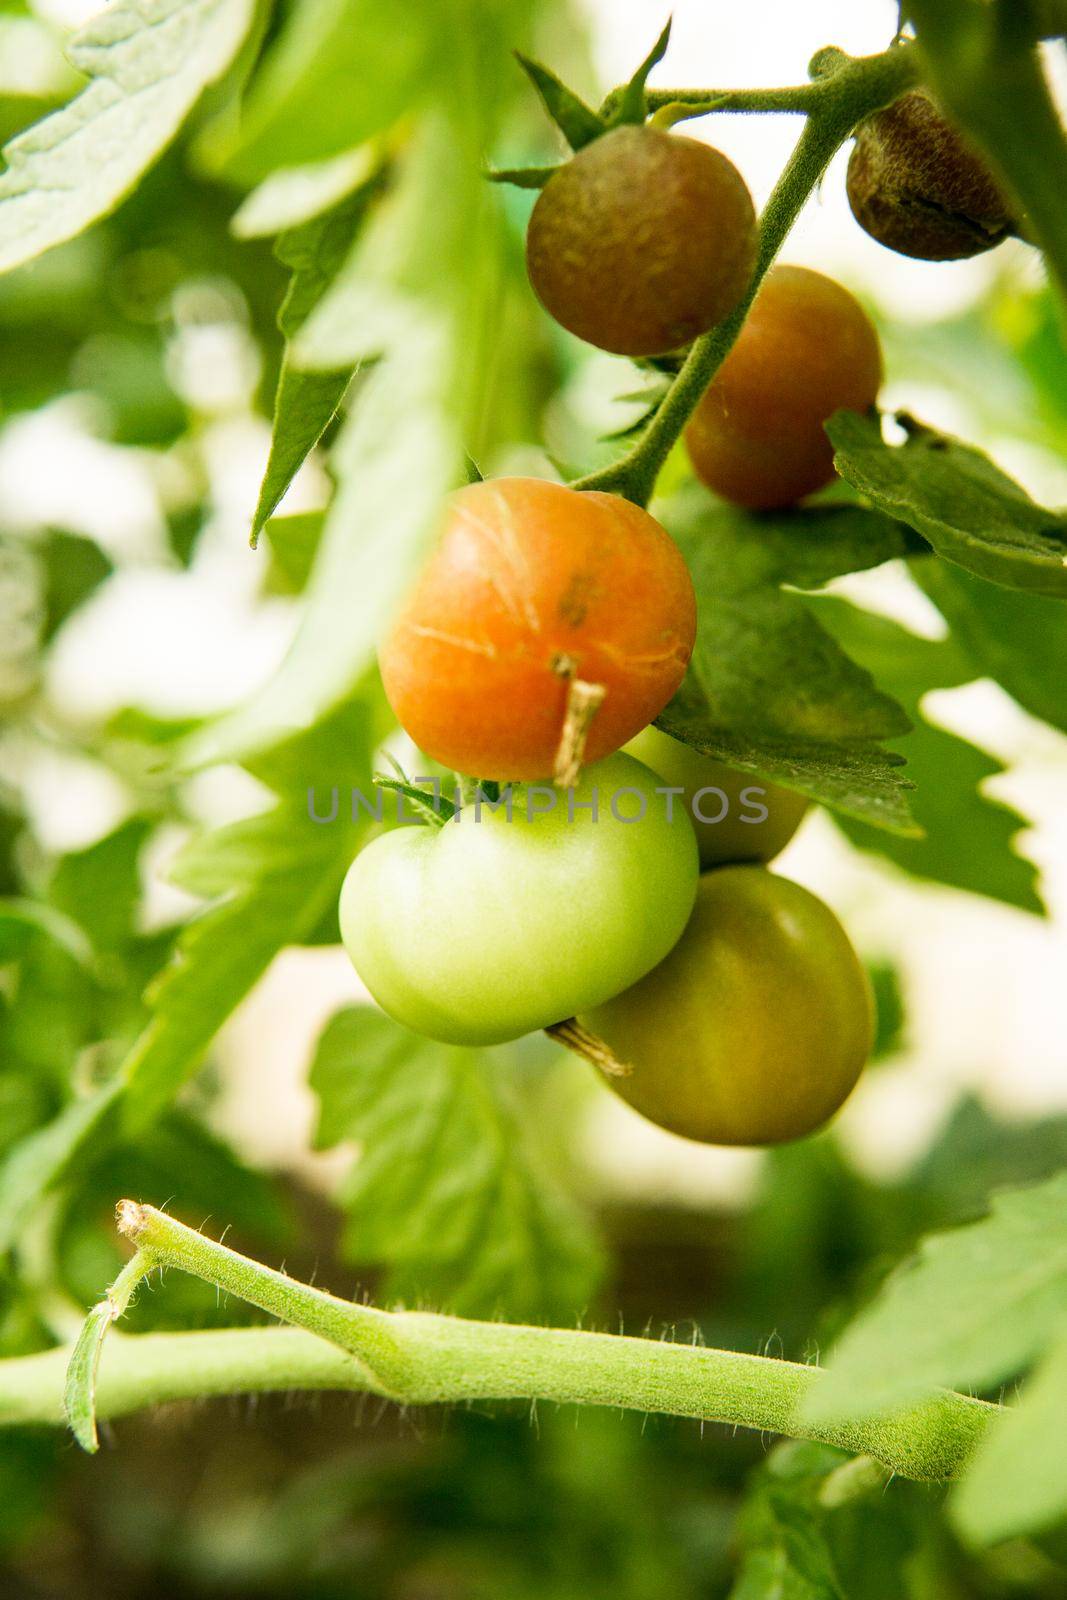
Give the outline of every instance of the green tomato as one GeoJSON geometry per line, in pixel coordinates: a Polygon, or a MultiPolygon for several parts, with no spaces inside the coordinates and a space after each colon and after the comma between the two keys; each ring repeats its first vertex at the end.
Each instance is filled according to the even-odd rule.
{"type": "Polygon", "coordinates": [[[632,1072],[607,1080],[613,1089],[645,1117],[670,1131],[701,1142],[728,1145],[766,1145],[798,1138],[822,1125],[848,1097],[869,1054],[873,1037],[873,1004],[866,974],[834,912],[807,890],[757,865],[720,868],[703,876],[687,931],[665,960],[633,988],[578,1018],[632,1072]]]}
{"type": "Polygon", "coordinates": [[[625,749],[657,772],[665,784],[683,790],[677,802],[688,810],[696,832],[702,869],[746,861],[765,862],[777,855],[794,836],[810,805],[804,796],[709,758],[651,725],[626,745],[625,749]]]}
{"type": "Polygon", "coordinates": [[[666,956],[686,926],[696,895],[698,859],[693,830],[680,807],[670,809],[651,770],[621,752],[587,769],[570,795],[547,786],[515,786],[510,810],[466,807],[442,826],[402,828],[375,839],[353,862],[341,890],[340,921],[343,942],[358,973],[382,1009],[415,1031],[446,1042],[481,1045],[509,1040],[571,1017],[632,985],[666,956]]]}

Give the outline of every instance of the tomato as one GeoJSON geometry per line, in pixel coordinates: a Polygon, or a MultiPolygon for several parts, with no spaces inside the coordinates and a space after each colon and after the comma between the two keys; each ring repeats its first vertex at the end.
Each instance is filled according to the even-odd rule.
{"type": "Polygon", "coordinates": [[[755,211],[747,187],[733,164],[708,145],[646,125],[620,127],[592,141],[550,178],[534,206],[527,235],[527,265],[531,284],[546,310],[570,332],[602,349],[630,356],[645,356],[673,351],[714,326],[738,304],[752,273],[756,251],[755,211]]]}
{"type": "Polygon", "coordinates": [[[633,1072],[607,1080],[613,1089],[646,1118],[684,1137],[713,1144],[764,1145],[795,1139],[817,1129],[840,1107],[853,1088],[872,1046],[873,1006],[867,977],[840,923],[827,906],[803,888],[757,865],[724,867],[702,876],[691,922],[669,956],[633,988],[579,1018],[633,1072]]]}
{"type": "Polygon", "coordinates": [[[839,408],[864,412],[874,403],[882,380],[880,341],[871,322],[854,297],[831,279],[800,266],[778,265],[770,271],[735,344],[697,406],[684,437],[696,473],[716,494],[739,505],[759,510],[790,505],[833,480],[833,450],[822,424],[839,408]]]}
{"type": "Polygon", "coordinates": [[[665,783],[683,791],[676,801],[688,811],[696,833],[702,869],[748,861],[766,862],[779,853],[795,834],[808,809],[809,801],[802,795],[707,757],[652,726],[627,743],[626,750],[654,770],[665,783]]]}
{"type": "Polygon", "coordinates": [[[379,653],[384,689],[399,720],[421,751],[458,772],[493,779],[539,780],[552,774],[562,735],[568,686],[560,668],[570,665],[575,676],[606,691],[588,729],[587,758],[593,762],[612,753],[657,715],[680,684],[694,643],[696,598],[683,557],[667,533],[648,513],[615,495],[575,491],[551,482],[514,478],[469,485],[453,497],[441,541],[379,653]]]}
{"type": "Polygon", "coordinates": [[[443,825],[402,828],[377,838],[356,857],[342,886],[340,930],[351,960],[372,995],[389,1014],[416,1031],[446,1042],[481,1045],[504,1041],[563,1020],[629,986],[663,959],[680,936],[692,909],[699,872],[693,828],[677,807],[671,818],[654,774],[630,756],[617,754],[585,772],[569,797],[551,786],[513,789],[511,811],[465,808],[443,825]]]}
{"type": "Polygon", "coordinates": [[[1015,229],[1007,200],[983,160],[944,116],[926,90],[914,90],[869,119],[859,129],[848,166],[846,186],[853,215],[865,231],[884,246],[906,256],[930,260],[964,259],[993,248],[1015,229]]]}

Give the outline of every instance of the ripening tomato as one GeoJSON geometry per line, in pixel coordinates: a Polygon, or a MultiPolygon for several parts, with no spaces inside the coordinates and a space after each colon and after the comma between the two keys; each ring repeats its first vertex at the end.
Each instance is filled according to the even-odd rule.
{"type": "Polygon", "coordinates": [[[493,779],[537,780],[551,776],[561,740],[568,688],[564,670],[605,690],[589,728],[586,756],[594,762],[612,753],[657,715],[681,683],[693,647],[696,622],[695,594],[684,560],[670,536],[647,512],[616,495],[579,491],[535,479],[507,478],[468,486],[453,496],[440,543],[379,652],[383,684],[399,720],[421,751],[460,773],[493,779]]]}
{"type": "Polygon", "coordinates": [[[695,898],[698,870],[696,843],[684,811],[669,812],[653,772],[622,753],[584,771],[580,784],[567,794],[545,784],[502,792],[498,807],[468,805],[443,825],[401,828],[378,837],[355,858],[341,890],[340,927],[347,954],[372,995],[389,1014],[415,1031],[446,1042],[481,1045],[509,1040],[569,1018],[634,983],[666,955],[684,930],[695,898]]]}
{"type": "Polygon", "coordinates": [[[753,510],[788,506],[829,483],[834,477],[833,450],[823,425],[839,408],[863,412],[874,404],[883,376],[880,344],[874,326],[854,297],[835,281],[801,266],[779,265],[770,270],[733,348],[697,405],[684,437],[697,476],[720,497],[753,510]]]}
{"type": "Polygon", "coordinates": [[[635,357],[665,353],[680,348],[724,318],[739,303],[754,268],[757,240],[754,207],[744,180],[726,156],[703,143],[645,125],[620,127],[594,139],[550,178],[533,209],[527,236],[527,265],[531,284],[545,308],[564,328],[601,349],[635,357]]]}
{"type": "Polygon", "coordinates": [[[835,914],[812,893],[758,865],[723,867],[702,876],[693,914],[686,931],[663,962],[632,988],[579,1018],[632,1073],[605,1081],[638,1112],[668,1130],[699,1142],[729,1145],[766,1145],[795,1139],[814,1131],[838,1110],[855,1085],[873,1043],[873,1005],[867,976],[835,914]]]}
{"type": "Polygon", "coordinates": [[[652,726],[627,743],[626,751],[647,764],[668,785],[682,791],[676,802],[687,808],[696,833],[702,869],[743,862],[766,862],[778,854],[794,836],[810,805],[803,795],[712,759],[652,726]]]}

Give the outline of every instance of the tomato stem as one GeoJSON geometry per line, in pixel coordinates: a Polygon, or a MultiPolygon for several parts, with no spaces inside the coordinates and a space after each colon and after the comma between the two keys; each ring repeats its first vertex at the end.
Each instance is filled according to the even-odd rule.
{"type": "MultiPolygon", "coordinates": [[[[927,1481],[956,1477],[1000,1408],[950,1391],[938,1391],[922,1403],[887,1417],[810,1423],[806,1408],[823,1375],[819,1368],[745,1353],[588,1331],[479,1321],[422,1312],[387,1312],[334,1297],[236,1253],[152,1208],[126,1200],[119,1208],[119,1225],[150,1267],[175,1266],[290,1323],[287,1329],[251,1329],[109,1338],[99,1364],[95,1400],[100,1417],[119,1416],[165,1400],[211,1395],[299,1389],[371,1392],[406,1405],[520,1399],[663,1413],[825,1442],[873,1459],[894,1474],[927,1481]]],[[[61,1424],[64,1365],[71,1352],[60,1349],[0,1363],[0,1424],[61,1424]]]]}
{"type": "Polygon", "coordinates": [[[587,682],[577,677],[576,663],[570,656],[560,655],[554,663],[553,670],[566,681],[567,689],[563,725],[554,764],[554,781],[559,788],[568,789],[579,780],[589,732],[594,717],[605,697],[606,691],[603,685],[587,682]]]}
{"type": "MultiPolygon", "coordinates": [[[[805,106],[778,107],[809,112],[802,134],[760,217],[757,262],[743,299],[729,316],[694,343],[659,407],[634,446],[616,462],[574,482],[574,489],[611,491],[646,507],[660,471],[707,387],[735,343],[761,283],[807,201],[821,179],[831,159],[860,121],[896,98],[917,79],[914,46],[899,43],[876,57],[850,58],[837,51],[823,53],[812,62],[817,81],[805,87],[805,106]]],[[[670,105],[695,91],[657,91],[670,105]]],[[[725,97],[719,94],[705,110],[742,108],[721,103],[725,97]]]]}
{"type": "Polygon", "coordinates": [[[613,1077],[625,1077],[632,1074],[632,1067],[620,1061],[614,1054],[606,1042],[573,1017],[545,1028],[544,1032],[590,1063],[605,1075],[613,1077]]]}

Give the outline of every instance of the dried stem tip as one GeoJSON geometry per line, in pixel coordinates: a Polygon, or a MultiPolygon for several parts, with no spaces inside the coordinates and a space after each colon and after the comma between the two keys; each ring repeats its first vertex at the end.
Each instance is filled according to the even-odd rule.
{"type": "Polygon", "coordinates": [[[136,1241],[143,1232],[146,1221],[145,1208],[140,1204],[128,1199],[123,1199],[116,1205],[116,1221],[118,1230],[124,1237],[136,1241]]]}
{"type": "Polygon", "coordinates": [[[605,698],[606,690],[603,685],[586,682],[576,677],[576,664],[571,656],[559,655],[553,664],[554,671],[567,681],[567,695],[563,726],[554,764],[554,781],[560,788],[570,788],[578,781],[584,756],[589,730],[594,716],[605,698]]]}
{"type": "Polygon", "coordinates": [[[625,1077],[632,1074],[633,1068],[617,1059],[605,1041],[584,1026],[574,1017],[545,1028],[545,1033],[586,1060],[607,1076],[616,1077],[625,1077]]]}

